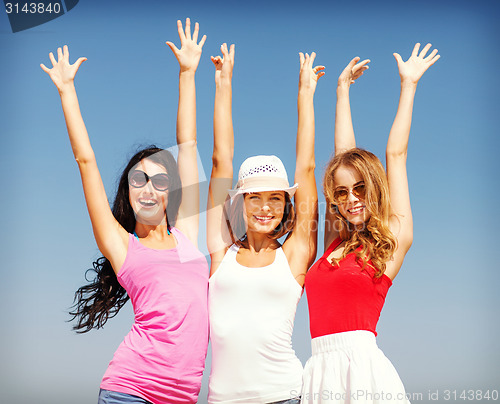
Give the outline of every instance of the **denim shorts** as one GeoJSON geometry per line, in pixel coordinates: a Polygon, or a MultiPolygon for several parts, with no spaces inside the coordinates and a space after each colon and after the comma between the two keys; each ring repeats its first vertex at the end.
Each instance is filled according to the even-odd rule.
{"type": "Polygon", "coordinates": [[[148,401],[140,397],[123,393],[116,392],[102,389],[100,389],[99,397],[98,400],[98,404],[153,404],[148,401]]]}

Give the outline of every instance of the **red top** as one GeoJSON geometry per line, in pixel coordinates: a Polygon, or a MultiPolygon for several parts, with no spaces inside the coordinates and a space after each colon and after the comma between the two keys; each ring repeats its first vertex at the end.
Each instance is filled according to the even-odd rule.
{"type": "Polygon", "coordinates": [[[375,329],[389,288],[393,282],[385,274],[378,278],[375,277],[375,270],[369,260],[363,270],[363,261],[357,258],[354,252],[349,254],[334,267],[327,259],[331,252],[340,245],[342,241],[340,237],[333,241],[324,254],[311,268],[306,275],[305,282],[309,310],[311,338],[342,332],[358,330],[368,330],[377,335],[375,329]]]}

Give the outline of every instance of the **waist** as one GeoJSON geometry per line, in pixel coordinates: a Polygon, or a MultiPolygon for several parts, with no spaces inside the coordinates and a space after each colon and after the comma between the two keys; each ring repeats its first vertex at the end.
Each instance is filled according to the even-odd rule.
{"type": "Polygon", "coordinates": [[[326,335],[318,337],[312,339],[312,353],[313,355],[340,350],[344,350],[354,348],[375,348],[377,347],[375,334],[373,332],[364,330],[357,330],[355,331],[349,331],[326,335]]]}

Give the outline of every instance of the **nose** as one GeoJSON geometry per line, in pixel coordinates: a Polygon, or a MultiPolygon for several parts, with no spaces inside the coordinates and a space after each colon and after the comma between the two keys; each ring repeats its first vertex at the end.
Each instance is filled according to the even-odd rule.
{"type": "Polygon", "coordinates": [[[144,187],[144,192],[148,192],[146,193],[153,194],[154,192],[154,190],[151,179],[150,178],[144,187]]]}
{"type": "Polygon", "coordinates": [[[352,203],[355,202],[359,201],[359,197],[358,199],[353,193],[351,189],[349,189],[348,200],[348,202],[352,203]]]}

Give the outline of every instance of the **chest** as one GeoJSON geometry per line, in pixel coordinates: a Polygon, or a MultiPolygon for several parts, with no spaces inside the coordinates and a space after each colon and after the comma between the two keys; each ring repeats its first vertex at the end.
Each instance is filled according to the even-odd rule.
{"type": "Polygon", "coordinates": [[[329,262],[330,256],[324,257],[317,262],[306,275],[306,289],[308,293],[325,296],[363,296],[367,297],[372,296],[385,296],[390,285],[384,277],[377,278],[373,269],[368,265],[364,267],[362,262],[356,258],[356,254],[350,254],[340,261],[338,265],[333,265],[329,262]]]}
{"type": "Polygon", "coordinates": [[[245,267],[250,268],[260,268],[270,266],[275,261],[277,250],[263,251],[257,254],[253,253],[249,249],[240,248],[236,255],[236,259],[237,263],[245,267]]]}

